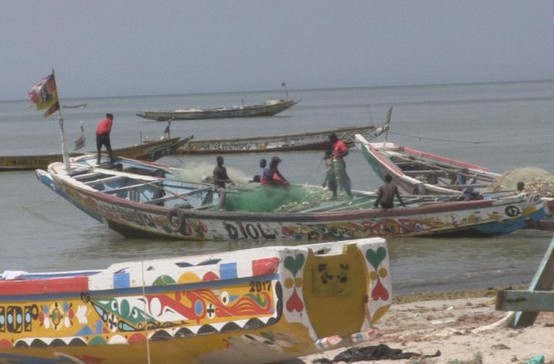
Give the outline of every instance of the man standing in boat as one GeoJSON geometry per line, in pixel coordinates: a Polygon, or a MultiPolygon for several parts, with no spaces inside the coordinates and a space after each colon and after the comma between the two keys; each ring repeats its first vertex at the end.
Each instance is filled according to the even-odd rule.
{"type": "Polygon", "coordinates": [[[226,167],[223,166],[224,162],[224,158],[221,156],[217,156],[216,160],[217,164],[213,171],[213,179],[217,189],[219,196],[219,208],[222,209],[225,205],[226,183],[233,183],[231,179],[228,177],[226,167]]]}
{"type": "Polygon", "coordinates": [[[338,138],[338,136],[334,133],[328,136],[330,141],[333,154],[333,161],[336,177],[338,181],[338,185],[342,188],[349,197],[352,198],[351,185],[351,181],[346,171],[346,164],[344,159],[348,154],[348,147],[344,141],[338,138]]]}
{"type": "Polygon", "coordinates": [[[109,154],[111,163],[114,164],[114,160],[111,147],[110,136],[111,130],[113,123],[113,116],[111,113],[107,113],[106,118],[101,121],[100,122],[97,127],[96,132],[97,156],[97,164],[101,164],[101,150],[102,146],[105,146],[109,154]]]}

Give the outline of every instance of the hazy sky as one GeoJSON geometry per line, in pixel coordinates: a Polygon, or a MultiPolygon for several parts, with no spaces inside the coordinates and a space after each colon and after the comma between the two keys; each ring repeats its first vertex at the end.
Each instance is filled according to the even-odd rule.
{"type": "Polygon", "coordinates": [[[60,93],[62,98],[269,90],[280,90],[282,81],[291,89],[532,80],[554,79],[554,1],[471,0],[459,1],[335,0],[331,1],[293,0],[224,0],[218,1],[156,0],[5,0],[0,2],[0,68],[2,82],[0,100],[26,99],[27,88],[54,68],[60,93]]]}

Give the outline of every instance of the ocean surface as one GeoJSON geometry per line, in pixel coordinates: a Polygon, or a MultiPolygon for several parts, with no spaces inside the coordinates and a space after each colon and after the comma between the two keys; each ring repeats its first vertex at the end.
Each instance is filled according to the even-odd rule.
{"type": "MultiPolygon", "coordinates": [[[[281,134],[369,124],[381,125],[390,106],[394,107],[388,140],[427,151],[479,164],[500,173],[523,166],[535,166],[554,172],[553,145],[554,113],[554,81],[510,83],[300,90],[288,90],[288,98],[301,99],[299,104],[275,117],[192,121],[176,121],[171,124],[171,136],[193,136],[197,139],[224,138],[281,134]]],[[[259,246],[260,243],[230,242],[192,242],[126,239],[93,220],[39,183],[33,172],[0,172],[0,247],[0,270],[51,271],[104,268],[114,262],[217,252],[259,246]]],[[[509,235],[492,238],[415,238],[389,239],[393,290],[398,293],[492,287],[529,284],[552,238],[552,232],[522,230],[509,235]]],[[[83,123],[87,142],[85,150],[95,150],[95,126],[107,111],[115,115],[111,146],[118,148],[138,143],[144,139],[159,139],[168,123],[150,121],[137,117],[135,113],[147,110],[170,110],[192,107],[213,107],[263,103],[266,99],[286,97],[283,89],[272,91],[78,99],[61,97],[61,105],[88,104],[83,108],[62,108],[67,147],[70,151],[83,123]]],[[[61,152],[61,139],[57,114],[46,119],[25,100],[0,102],[0,155],[28,155],[61,152]]],[[[324,178],[323,152],[290,152],[278,154],[282,158],[281,171],[291,182],[321,184],[324,178]]],[[[347,168],[355,189],[374,190],[381,184],[356,149],[347,156],[347,168]]],[[[272,155],[248,154],[225,156],[225,164],[232,179],[246,179],[258,173],[258,160],[272,155]]],[[[209,174],[215,165],[215,156],[196,157],[170,156],[160,161],[191,170],[196,179],[209,174]]]]}

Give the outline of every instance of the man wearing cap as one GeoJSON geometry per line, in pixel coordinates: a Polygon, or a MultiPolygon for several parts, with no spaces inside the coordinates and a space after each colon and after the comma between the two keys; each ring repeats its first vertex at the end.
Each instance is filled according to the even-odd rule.
{"type": "Polygon", "coordinates": [[[114,160],[111,147],[110,139],[110,135],[113,122],[113,116],[111,113],[107,113],[106,118],[101,121],[100,122],[97,127],[96,132],[97,156],[97,164],[101,164],[101,150],[102,146],[105,146],[107,150],[110,157],[111,163],[114,164],[114,160]]]}

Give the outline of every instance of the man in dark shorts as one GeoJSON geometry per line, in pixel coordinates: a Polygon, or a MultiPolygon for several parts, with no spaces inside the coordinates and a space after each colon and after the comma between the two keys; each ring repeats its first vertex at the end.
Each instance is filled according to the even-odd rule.
{"type": "Polygon", "coordinates": [[[110,136],[111,130],[113,123],[113,115],[107,112],[106,118],[101,121],[100,122],[97,127],[96,132],[97,156],[97,164],[101,164],[101,150],[102,146],[105,146],[107,150],[110,157],[111,163],[114,164],[114,160],[111,147],[110,136]]]}

